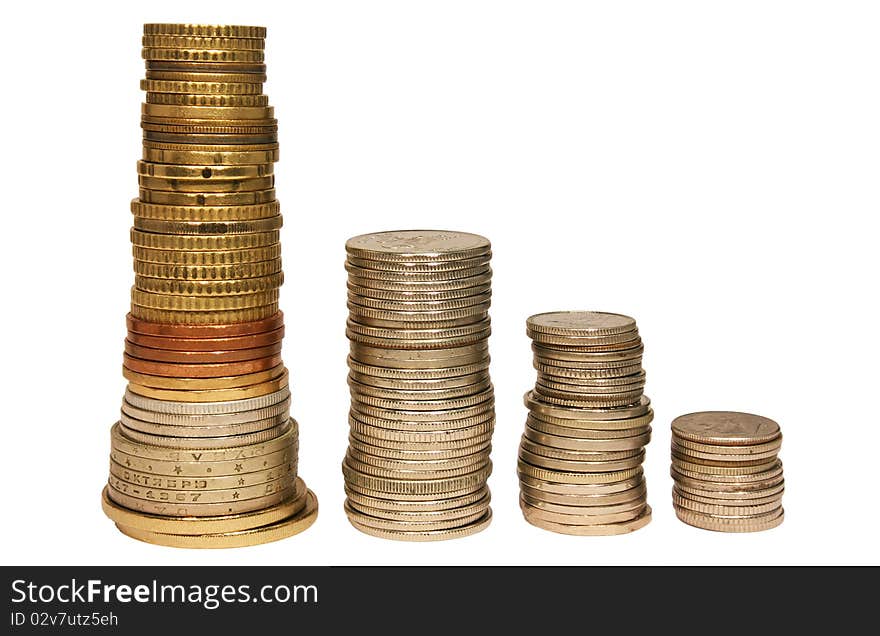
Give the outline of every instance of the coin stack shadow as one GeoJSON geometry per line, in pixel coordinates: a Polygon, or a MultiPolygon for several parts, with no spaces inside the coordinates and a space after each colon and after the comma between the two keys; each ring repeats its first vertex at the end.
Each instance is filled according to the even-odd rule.
{"type": "Polygon", "coordinates": [[[679,520],[695,527],[722,532],[756,532],[779,526],[784,518],[782,499],[784,488],[783,466],[778,454],[783,439],[777,423],[769,418],[745,413],[716,411],[694,413],[678,417],[672,423],[672,449],[673,504],[679,520]]]}
{"type": "Polygon", "coordinates": [[[202,548],[250,545],[284,538],[308,528],[317,516],[317,499],[297,475],[298,426],[289,413],[288,373],[281,359],[283,319],[277,302],[283,277],[280,256],[280,207],[275,198],[273,164],[278,158],[277,121],[264,93],[264,27],[166,24],[146,24],[143,38],[146,102],[142,105],[143,160],[138,162],[139,198],[132,201],[135,284],[132,290],[123,372],[128,381],[120,421],[112,427],[110,477],[102,498],[104,510],[123,533],[140,540],[168,546],[202,548]]]}
{"type": "Polygon", "coordinates": [[[524,396],[529,413],[519,450],[520,506],[527,522],[546,530],[573,535],[610,535],[631,532],[648,524],[651,518],[642,466],[654,416],[644,392],[645,373],[641,365],[643,347],[634,319],[622,315],[599,312],[553,312],[531,316],[527,321],[527,333],[531,338],[537,379],[534,389],[524,396]]]}
{"type": "Polygon", "coordinates": [[[486,481],[491,472],[490,447],[494,423],[494,396],[489,374],[490,243],[486,238],[468,233],[436,231],[400,231],[361,235],[347,241],[348,305],[350,312],[346,332],[350,342],[350,444],[342,466],[347,497],[344,508],[352,525],[363,532],[383,538],[413,541],[441,540],[469,535],[484,529],[491,521],[490,496],[486,481]]]}

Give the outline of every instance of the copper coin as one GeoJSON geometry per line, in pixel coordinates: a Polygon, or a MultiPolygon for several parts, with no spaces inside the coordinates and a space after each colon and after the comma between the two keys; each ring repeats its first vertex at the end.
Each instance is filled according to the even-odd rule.
{"type": "Polygon", "coordinates": [[[145,335],[174,338],[215,338],[234,337],[257,334],[273,331],[283,326],[283,312],[278,312],[270,317],[257,321],[218,325],[182,325],[151,322],[135,318],[129,313],[126,317],[127,327],[129,331],[145,335]]]}
{"type": "Polygon", "coordinates": [[[185,351],[158,349],[140,346],[125,340],[125,352],[131,355],[142,359],[160,362],[183,363],[206,363],[235,362],[256,359],[279,353],[283,344],[279,342],[268,346],[250,349],[206,351],[185,351]]]}
{"type": "Polygon", "coordinates": [[[124,366],[134,372],[167,377],[192,378],[202,378],[223,377],[247,374],[267,370],[281,363],[282,357],[280,353],[266,357],[244,361],[213,364],[181,364],[167,363],[143,360],[124,353],[124,366]]]}
{"type": "Polygon", "coordinates": [[[128,331],[128,341],[139,346],[157,349],[180,351],[227,351],[265,347],[280,342],[284,335],[284,326],[273,331],[257,334],[225,338],[174,338],[159,336],[150,336],[128,331]]]}

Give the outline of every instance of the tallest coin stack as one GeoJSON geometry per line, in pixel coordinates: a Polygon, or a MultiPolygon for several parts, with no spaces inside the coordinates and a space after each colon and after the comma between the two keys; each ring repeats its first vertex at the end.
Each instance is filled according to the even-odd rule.
{"type": "Polygon", "coordinates": [[[180,547],[232,547],[276,540],[306,529],[317,516],[317,500],[297,475],[298,426],[289,413],[288,374],[281,359],[283,320],[278,303],[282,275],[279,238],[282,219],[274,188],[273,163],[278,160],[277,121],[264,93],[264,27],[146,24],[143,38],[146,102],[142,105],[143,160],[138,162],[139,198],[132,201],[135,284],[132,290],[123,372],[128,382],[120,420],[111,430],[110,480],[103,494],[103,508],[123,533],[147,542],[180,547]]]}

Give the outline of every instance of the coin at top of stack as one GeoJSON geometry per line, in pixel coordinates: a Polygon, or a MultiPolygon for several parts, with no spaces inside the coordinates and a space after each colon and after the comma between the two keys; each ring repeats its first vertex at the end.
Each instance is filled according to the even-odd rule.
{"type": "Polygon", "coordinates": [[[745,413],[717,411],[693,413],[676,418],[672,423],[672,453],[673,501],[677,516],[685,523],[699,528],[723,532],[754,532],[777,527],[784,519],[782,500],[784,485],[782,462],[777,456],[783,439],[778,424],[769,418],[745,413]]]}
{"type": "Polygon", "coordinates": [[[447,539],[474,534],[487,526],[491,520],[490,497],[486,482],[492,468],[489,457],[494,420],[494,396],[489,374],[490,241],[469,233],[441,231],[394,231],[357,236],[346,242],[349,316],[346,333],[350,341],[349,378],[351,398],[349,447],[343,465],[346,495],[345,509],[352,526],[368,534],[390,539],[424,541],[447,539]]]}
{"type": "Polygon", "coordinates": [[[143,157],[137,166],[140,196],[131,203],[135,279],[122,372],[129,382],[119,422],[112,428],[110,478],[103,497],[104,510],[124,533],[147,542],[180,547],[230,547],[276,540],[306,529],[317,515],[317,500],[297,475],[298,425],[290,416],[288,373],[280,356],[285,323],[278,309],[278,290],[283,281],[279,237],[282,220],[274,189],[273,163],[278,155],[277,124],[261,86],[265,79],[263,27],[157,24],[144,26],[143,53],[147,69],[142,85],[147,97],[142,109],[143,157]]]}
{"type": "Polygon", "coordinates": [[[562,311],[534,315],[527,319],[527,334],[531,337],[537,379],[534,389],[524,396],[529,413],[519,451],[520,506],[527,521],[540,528],[570,535],[610,535],[631,532],[648,524],[651,518],[642,466],[654,416],[648,398],[643,395],[645,373],[641,365],[643,346],[634,319],[624,315],[585,311],[562,311]]]}

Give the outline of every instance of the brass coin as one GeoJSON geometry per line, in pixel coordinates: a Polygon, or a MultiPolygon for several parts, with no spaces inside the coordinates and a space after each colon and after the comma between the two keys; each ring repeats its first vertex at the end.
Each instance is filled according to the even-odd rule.
{"type": "Polygon", "coordinates": [[[631,458],[615,460],[606,460],[593,462],[581,460],[570,460],[533,453],[521,447],[518,458],[532,465],[550,470],[558,470],[570,472],[605,472],[631,469],[641,465],[644,459],[644,454],[631,458]]]}
{"type": "Polygon", "coordinates": [[[639,517],[643,512],[647,504],[642,501],[621,512],[602,514],[587,514],[588,508],[575,507],[571,512],[565,513],[547,509],[547,506],[541,507],[533,506],[520,496],[520,506],[527,520],[535,520],[544,521],[566,525],[603,525],[626,522],[639,517]]]}
{"type": "Polygon", "coordinates": [[[177,461],[144,458],[124,451],[117,448],[114,440],[109,457],[116,462],[132,469],[158,474],[185,477],[207,477],[226,474],[244,474],[260,471],[290,463],[296,459],[291,445],[266,454],[244,458],[221,461],[200,461],[190,456],[181,460],[179,455],[177,461]]]}
{"type": "MultiPolygon", "coordinates": [[[[422,511],[400,510],[392,510],[382,507],[373,507],[361,504],[357,499],[348,498],[345,505],[356,511],[374,518],[379,518],[394,522],[411,524],[432,523],[443,523],[448,526],[450,521],[456,521],[459,525],[472,520],[475,513],[484,514],[490,503],[490,498],[488,494],[474,503],[441,510],[422,511]]],[[[424,527],[417,526],[424,531],[424,527]]]]}
{"type": "Polygon", "coordinates": [[[709,504],[691,499],[673,491],[673,503],[675,507],[699,513],[720,516],[742,516],[751,517],[776,511],[781,507],[781,496],[766,503],[753,503],[745,505],[732,505],[727,503],[717,504],[709,504]]]}
{"type": "Polygon", "coordinates": [[[421,521],[402,521],[394,519],[388,519],[377,517],[364,513],[346,501],[343,507],[350,521],[358,523],[357,527],[367,527],[390,532],[400,531],[409,532],[417,531],[419,532],[440,531],[451,528],[455,528],[472,523],[486,516],[486,507],[470,513],[462,518],[421,521]]]}
{"type": "Polygon", "coordinates": [[[585,484],[565,483],[558,481],[551,481],[521,473],[519,475],[520,484],[544,493],[567,496],[589,497],[596,496],[617,495],[645,484],[643,471],[641,467],[632,471],[623,471],[628,475],[619,480],[602,483],[589,483],[585,484]]]}
{"type": "Polygon", "coordinates": [[[650,427],[646,433],[625,438],[599,439],[571,438],[552,435],[526,427],[524,435],[530,440],[536,443],[557,448],[579,451],[620,451],[638,449],[648,444],[651,436],[650,427]]]}
{"type": "Polygon", "coordinates": [[[378,477],[362,474],[343,461],[342,468],[346,483],[373,491],[387,493],[402,497],[407,496],[424,496],[429,495],[433,498],[444,493],[448,495],[464,489],[482,487],[491,473],[492,467],[491,462],[475,471],[465,474],[446,478],[415,480],[378,477]]]}
{"type": "Polygon", "coordinates": [[[454,276],[449,272],[439,277],[435,273],[413,272],[401,272],[397,273],[384,271],[380,272],[359,269],[346,264],[346,269],[349,273],[348,284],[363,288],[367,288],[384,291],[409,292],[444,292],[458,290],[469,290],[491,283],[492,271],[490,267],[483,266],[461,270],[454,276]]]}
{"type": "MultiPolygon", "coordinates": [[[[276,193],[274,188],[244,192],[172,192],[139,188],[139,201],[146,203],[170,206],[206,206],[210,207],[243,206],[251,206],[269,203],[276,200],[276,193]]],[[[253,153],[238,153],[234,160],[227,153],[214,156],[218,163],[240,163],[258,163],[257,158],[253,153]]],[[[196,165],[206,164],[205,157],[193,154],[176,158],[183,163],[190,162],[196,165]]]]}
{"type": "Polygon", "coordinates": [[[398,447],[390,447],[382,440],[377,439],[374,444],[363,441],[369,437],[357,438],[353,433],[349,438],[349,448],[381,458],[408,461],[439,461],[445,459],[457,459],[491,452],[491,446],[489,442],[491,435],[483,436],[482,440],[474,444],[447,449],[440,449],[433,447],[429,447],[425,450],[416,450],[402,449],[398,447]]]}
{"type": "Polygon", "coordinates": [[[615,429],[595,429],[587,428],[591,422],[586,422],[584,427],[575,427],[561,426],[549,423],[534,417],[530,414],[527,419],[527,425],[532,429],[538,432],[565,437],[584,439],[618,439],[641,435],[648,432],[653,415],[653,412],[636,420],[620,420],[621,423],[644,421],[642,425],[631,428],[615,429]]]}
{"type": "MultiPolygon", "coordinates": [[[[216,81],[196,77],[189,79],[170,80],[148,79],[140,80],[140,89],[147,92],[197,94],[234,95],[254,95],[261,94],[263,89],[262,82],[254,82],[216,81]]],[[[221,76],[223,80],[227,80],[225,76],[221,76]]]]}
{"type": "Polygon", "coordinates": [[[373,377],[411,381],[445,379],[462,377],[474,373],[484,372],[488,369],[489,361],[488,355],[475,363],[454,367],[438,367],[426,369],[402,369],[365,364],[349,356],[347,362],[350,369],[355,372],[373,377]]]}
{"type": "Polygon", "coordinates": [[[350,523],[357,529],[366,534],[380,538],[403,541],[416,542],[425,542],[461,538],[475,534],[485,529],[490,524],[492,517],[492,509],[488,507],[484,516],[466,525],[440,530],[415,530],[407,531],[385,530],[364,525],[349,516],[350,523]]]}
{"type": "Polygon", "coordinates": [[[111,484],[106,487],[109,500],[132,511],[160,516],[175,517],[213,517],[242,514],[269,508],[285,501],[293,494],[294,486],[266,496],[224,503],[197,503],[156,501],[134,497],[118,491],[111,484]]]}
{"type": "Polygon", "coordinates": [[[360,507],[366,507],[371,509],[382,510],[388,513],[417,514],[446,511],[452,511],[489,501],[490,496],[488,487],[484,486],[468,494],[456,497],[433,500],[413,501],[406,500],[402,501],[391,498],[385,498],[361,494],[345,486],[345,492],[350,502],[360,507]]]}
{"type": "Polygon", "coordinates": [[[168,517],[134,512],[114,502],[109,498],[106,487],[102,492],[102,507],[106,515],[118,524],[135,529],[168,534],[192,535],[231,532],[265,526],[296,514],[306,505],[306,490],[304,481],[297,479],[294,495],[281,503],[264,510],[234,515],[223,515],[216,517],[168,517]]]}
{"type": "Polygon", "coordinates": [[[289,381],[288,374],[286,370],[277,378],[265,381],[253,385],[233,388],[194,390],[196,389],[160,389],[144,386],[129,382],[128,390],[136,394],[151,398],[185,402],[196,402],[200,403],[252,398],[275,392],[287,386],[289,381]]]}
{"type": "Polygon", "coordinates": [[[491,387],[490,379],[486,376],[481,380],[473,384],[458,387],[433,390],[429,389],[409,390],[395,387],[391,388],[376,387],[359,382],[350,376],[348,382],[351,389],[360,395],[387,400],[401,400],[405,402],[413,401],[432,402],[440,402],[450,400],[456,400],[482,393],[491,387]]]}
{"type": "Polygon", "coordinates": [[[196,427],[159,424],[134,418],[123,412],[120,416],[120,422],[128,429],[132,429],[146,434],[173,437],[196,438],[221,437],[227,437],[259,432],[284,424],[289,418],[289,412],[286,411],[275,416],[248,422],[223,425],[200,426],[196,427]]]}
{"type": "Polygon", "coordinates": [[[416,481],[439,479],[449,479],[469,474],[487,465],[489,461],[488,457],[482,457],[480,461],[462,467],[445,469],[433,469],[426,467],[420,470],[414,469],[389,469],[356,460],[350,454],[346,455],[345,462],[348,468],[363,475],[386,479],[402,479],[416,481]]]}
{"type": "Polygon", "coordinates": [[[581,473],[543,469],[519,460],[517,464],[518,475],[556,483],[579,484],[602,484],[622,481],[643,474],[641,466],[627,470],[599,473],[581,473]]]}
{"type": "Polygon", "coordinates": [[[452,420],[470,418],[481,415],[494,413],[494,400],[489,399],[475,406],[454,409],[426,411],[406,410],[370,406],[357,401],[352,401],[351,408],[355,413],[383,419],[405,422],[445,422],[452,420]]]}
{"type": "Polygon", "coordinates": [[[532,499],[569,506],[602,506],[631,501],[638,498],[644,499],[647,491],[644,480],[638,485],[626,490],[613,493],[595,494],[591,495],[561,494],[535,488],[524,483],[520,484],[521,492],[532,499]]]}
{"type": "Polygon", "coordinates": [[[289,517],[273,523],[255,528],[216,534],[196,534],[192,535],[168,534],[146,531],[119,524],[116,525],[123,533],[133,538],[146,542],[169,547],[194,548],[229,548],[256,545],[279,540],[295,535],[307,529],[314,523],[318,513],[318,505],[316,496],[309,490],[306,496],[305,506],[298,512],[289,517]]]}
{"type": "Polygon", "coordinates": [[[151,36],[207,37],[212,38],[249,38],[262,39],[266,37],[267,31],[265,27],[236,25],[213,25],[166,23],[146,23],[144,27],[144,36],[151,36]]]}
{"type": "Polygon", "coordinates": [[[534,415],[551,417],[561,420],[569,420],[592,421],[598,422],[627,419],[644,415],[650,410],[650,400],[644,395],[639,399],[637,404],[623,408],[593,408],[565,407],[542,403],[534,397],[533,391],[528,391],[524,397],[525,405],[534,415]]]}
{"type": "Polygon", "coordinates": [[[592,311],[558,311],[532,315],[527,320],[527,328],[532,331],[545,334],[574,337],[591,337],[624,333],[634,330],[636,326],[635,320],[625,315],[592,311]]]}
{"type": "Polygon", "coordinates": [[[159,309],[132,304],[130,309],[132,316],[141,320],[158,323],[165,323],[173,325],[212,326],[249,322],[265,319],[278,313],[279,309],[278,303],[276,302],[265,306],[242,309],[209,311],[183,311],[159,309]]]}
{"type": "Polygon", "coordinates": [[[255,485],[216,490],[170,490],[136,485],[122,480],[111,474],[109,482],[111,489],[111,498],[116,493],[122,493],[131,498],[139,499],[150,502],[155,502],[181,506],[189,504],[226,504],[273,495],[284,491],[288,497],[294,484],[295,476],[289,475],[277,479],[273,481],[255,485]]]}
{"type": "Polygon", "coordinates": [[[134,259],[134,274],[148,277],[178,280],[218,280],[252,278],[261,277],[281,272],[282,263],[280,258],[250,263],[211,266],[205,265],[195,265],[191,266],[156,263],[134,259]]]}
{"type": "MultiPolygon", "coordinates": [[[[261,191],[273,188],[275,184],[274,175],[234,180],[230,179],[222,180],[203,180],[139,176],[138,181],[139,186],[144,189],[174,192],[205,193],[215,193],[261,191]]],[[[261,231],[259,230],[243,230],[247,231],[261,231]]],[[[136,219],[136,223],[143,222],[136,219]]],[[[272,227],[264,229],[277,229],[272,227]]]]}
{"type": "Polygon", "coordinates": [[[716,516],[699,513],[676,507],[676,514],[680,520],[687,524],[698,528],[722,532],[756,532],[771,529],[781,524],[784,519],[784,511],[780,506],[776,511],[754,516],[716,516]]]}
{"type": "Polygon", "coordinates": [[[222,449],[233,447],[237,445],[248,446],[259,443],[272,441],[282,436],[293,428],[286,422],[274,427],[253,433],[223,437],[188,438],[178,437],[171,438],[164,435],[156,435],[146,434],[127,427],[123,424],[119,424],[122,434],[133,441],[149,445],[187,450],[222,449]]]}
{"type": "Polygon", "coordinates": [[[346,242],[346,250],[349,255],[374,261],[413,262],[453,261],[478,257],[487,254],[491,248],[490,241],[479,235],[461,232],[429,230],[406,230],[374,233],[356,236],[346,242]]]}
{"type": "Polygon", "coordinates": [[[524,510],[524,516],[527,522],[542,529],[562,534],[581,536],[606,536],[624,534],[637,530],[649,524],[651,520],[651,507],[646,505],[641,515],[635,519],[628,521],[606,524],[584,525],[573,525],[558,523],[536,518],[524,510]]]}
{"type": "MultiPolygon", "coordinates": [[[[137,161],[137,174],[141,176],[173,180],[178,179],[208,184],[212,184],[219,181],[238,181],[266,177],[274,174],[274,164],[245,165],[206,167],[186,165],[177,165],[153,163],[137,161]]],[[[266,216],[274,216],[278,212],[276,211],[266,216]]],[[[133,214],[138,215],[137,211],[133,209],[133,214]]]]}
{"type": "Polygon", "coordinates": [[[212,477],[184,477],[161,475],[133,470],[111,460],[110,465],[110,474],[125,483],[143,488],[172,491],[207,492],[259,486],[285,478],[292,474],[290,463],[285,464],[262,471],[245,474],[219,475],[212,477]]]}
{"type": "Polygon", "coordinates": [[[616,379],[642,373],[642,368],[640,364],[614,368],[576,369],[548,366],[536,361],[533,366],[545,378],[558,382],[571,381],[582,381],[587,382],[599,379],[616,379]]]}
{"type": "MultiPolygon", "coordinates": [[[[141,247],[160,250],[199,251],[219,250],[230,251],[251,249],[271,246],[278,243],[280,235],[278,230],[240,234],[209,236],[196,236],[159,234],[132,229],[130,235],[132,244],[141,247]]],[[[267,260],[262,258],[258,260],[267,260]]]]}
{"type": "Polygon", "coordinates": [[[229,250],[225,249],[196,251],[172,250],[165,248],[143,248],[135,246],[132,251],[136,262],[186,267],[220,267],[258,263],[279,258],[281,251],[280,244],[276,243],[260,247],[229,250]]]}
{"type": "Polygon", "coordinates": [[[673,488],[675,492],[694,500],[711,504],[720,504],[728,502],[732,505],[748,505],[752,502],[757,503],[765,503],[779,499],[784,492],[784,483],[759,491],[720,492],[689,487],[681,483],[676,483],[673,488]]]}
{"type": "Polygon", "coordinates": [[[749,456],[753,454],[760,454],[768,452],[779,451],[781,447],[782,439],[781,434],[772,441],[757,444],[739,445],[733,446],[725,445],[705,444],[697,442],[693,442],[679,437],[673,433],[672,439],[675,446],[683,452],[692,451],[698,453],[707,453],[734,456],[749,456]]]}
{"type": "Polygon", "coordinates": [[[674,470],[688,476],[693,476],[720,481],[743,481],[761,479],[761,475],[769,472],[774,473],[781,472],[781,463],[774,458],[770,460],[748,465],[739,464],[733,465],[713,465],[693,462],[674,456],[672,464],[674,470]]]}
{"type": "Polygon", "coordinates": [[[765,417],[744,413],[719,411],[694,413],[677,417],[672,423],[672,430],[680,438],[694,442],[713,445],[729,445],[733,446],[759,444],[770,442],[779,437],[780,431],[777,423],[765,417]]]}
{"type": "Polygon", "coordinates": [[[389,378],[366,374],[350,369],[349,378],[364,385],[376,388],[391,389],[419,392],[425,391],[429,392],[436,391],[456,389],[468,387],[490,381],[490,377],[487,370],[449,378],[427,379],[405,379],[389,378]]]}
{"type": "Polygon", "coordinates": [[[561,515],[582,517],[588,521],[593,517],[601,517],[606,523],[609,516],[619,515],[626,517],[628,513],[641,513],[646,503],[644,497],[637,497],[631,500],[614,503],[604,503],[587,506],[562,504],[547,501],[521,493],[521,501],[531,507],[555,515],[560,515],[559,519],[565,519],[561,515]]]}
{"type": "Polygon", "coordinates": [[[536,357],[543,361],[552,360],[568,363],[573,362],[587,362],[591,363],[608,362],[616,362],[614,363],[640,361],[644,350],[644,345],[610,351],[596,352],[591,353],[575,351],[567,351],[549,348],[533,343],[532,349],[536,357]]]}

